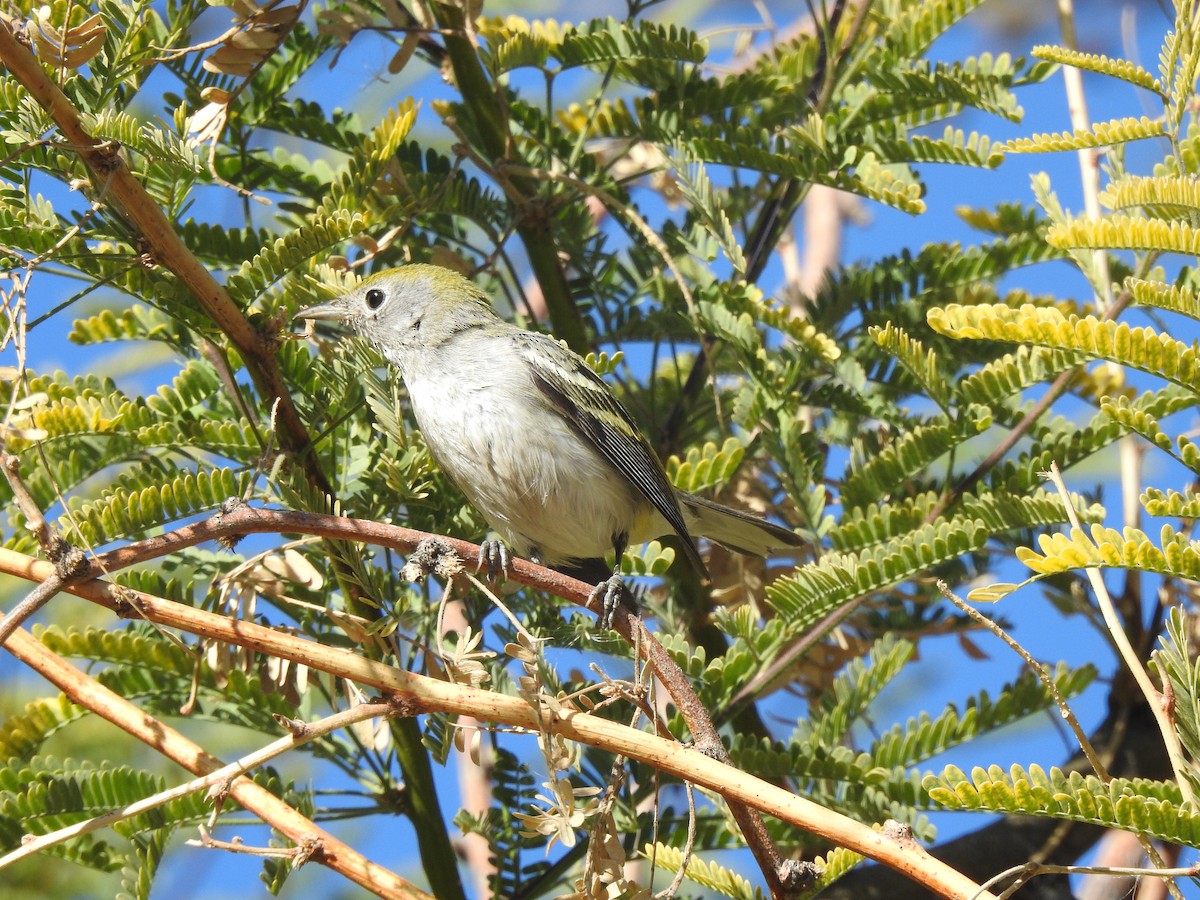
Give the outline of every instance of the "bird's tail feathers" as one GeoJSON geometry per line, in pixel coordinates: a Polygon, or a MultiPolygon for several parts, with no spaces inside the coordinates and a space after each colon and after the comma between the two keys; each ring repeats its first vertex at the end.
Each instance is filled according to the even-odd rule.
{"type": "Polygon", "coordinates": [[[766,556],[789,547],[799,547],[806,543],[804,538],[790,530],[753,515],[720,504],[696,495],[679,491],[678,498],[690,531],[693,535],[700,535],[739,553],[755,556],[766,556]]]}

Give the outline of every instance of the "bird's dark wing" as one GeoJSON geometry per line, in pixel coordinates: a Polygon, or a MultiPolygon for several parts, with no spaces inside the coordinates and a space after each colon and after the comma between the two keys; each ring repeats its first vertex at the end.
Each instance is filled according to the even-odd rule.
{"type": "Polygon", "coordinates": [[[670,484],[659,460],[628,413],[615,397],[608,386],[575,354],[551,338],[533,333],[522,333],[518,338],[521,353],[528,363],[534,384],[551,405],[625,477],[668,522],[681,539],[685,554],[699,573],[708,574],[685,523],[674,489],[670,484]]]}

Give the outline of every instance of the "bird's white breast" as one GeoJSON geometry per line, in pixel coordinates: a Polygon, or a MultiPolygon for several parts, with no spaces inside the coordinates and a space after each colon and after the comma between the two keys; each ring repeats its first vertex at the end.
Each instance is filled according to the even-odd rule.
{"type": "Polygon", "coordinates": [[[539,393],[523,360],[504,336],[462,333],[440,347],[436,367],[418,358],[407,359],[403,372],[416,422],[441,466],[514,551],[523,556],[538,555],[545,564],[600,557],[612,549],[614,535],[623,532],[635,543],[663,533],[666,525],[648,503],[539,393]]]}

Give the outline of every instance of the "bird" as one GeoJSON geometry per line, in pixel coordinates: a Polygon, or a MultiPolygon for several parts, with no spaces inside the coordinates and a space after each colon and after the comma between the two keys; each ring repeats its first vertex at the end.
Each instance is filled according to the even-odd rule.
{"type": "Polygon", "coordinates": [[[803,538],[787,528],[673,487],[651,445],[609,387],[580,356],[548,335],[524,329],[496,314],[486,292],[457,271],[430,264],[411,264],[378,272],[334,299],[296,312],[296,319],[340,322],[371,345],[394,367],[405,385],[411,412],[435,461],[500,537],[482,544],[480,563],[507,569],[510,551],[535,563],[568,572],[595,570],[610,549],[615,555],[614,569],[592,590],[591,599],[600,601],[599,629],[610,629],[615,608],[628,594],[621,575],[621,560],[626,547],[674,533],[690,565],[707,581],[709,574],[695,542],[699,535],[742,554],[760,556],[804,544],[803,538]]]}

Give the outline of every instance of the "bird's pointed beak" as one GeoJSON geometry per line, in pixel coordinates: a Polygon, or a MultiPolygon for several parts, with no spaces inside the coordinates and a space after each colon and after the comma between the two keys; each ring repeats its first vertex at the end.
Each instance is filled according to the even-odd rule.
{"type": "Polygon", "coordinates": [[[341,321],[346,320],[348,312],[344,306],[334,300],[302,309],[294,314],[294,319],[341,321]]]}

